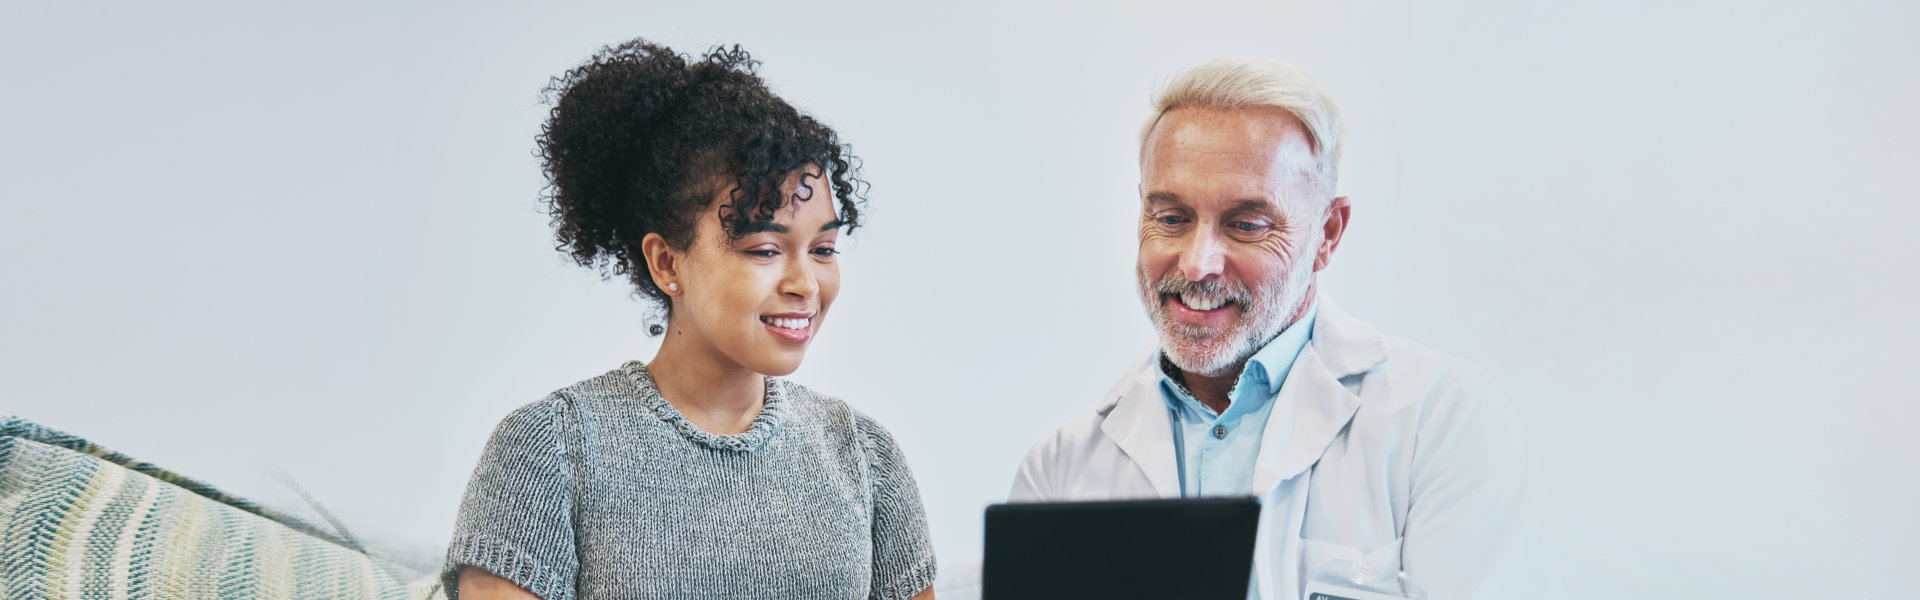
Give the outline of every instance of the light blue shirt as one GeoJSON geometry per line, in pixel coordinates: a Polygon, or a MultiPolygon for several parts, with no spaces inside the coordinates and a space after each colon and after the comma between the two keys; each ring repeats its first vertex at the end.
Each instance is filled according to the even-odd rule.
{"type": "Polygon", "coordinates": [[[1162,363],[1160,388],[1168,406],[1181,488],[1183,497],[1241,495],[1259,495],[1253,488],[1253,472],[1261,447],[1263,432],[1274,404],[1274,400],[1299,354],[1310,340],[1317,307],[1317,301],[1301,318],[1252,356],[1229,394],[1229,406],[1220,414],[1198,400],[1166,373],[1167,362],[1162,363]]]}

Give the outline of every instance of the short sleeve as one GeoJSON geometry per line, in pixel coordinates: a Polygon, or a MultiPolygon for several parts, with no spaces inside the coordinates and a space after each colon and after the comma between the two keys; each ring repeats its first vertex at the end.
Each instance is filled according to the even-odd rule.
{"type": "Polygon", "coordinates": [[[501,421],[490,438],[468,483],[441,575],[449,600],[458,598],[458,576],[462,566],[476,566],[508,580],[546,600],[569,600],[574,597],[577,566],[572,514],[571,473],[559,420],[564,408],[564,397],[556,396],[519,408],[501,421]]]}
{"type": "Polygon", "coordinates": [[[901,452],[892,436],[876,422],[860,414],[856,419],[861,434],[865,439],[873,488],[872,526],[873,564],[869,600],[905,600],[934,584],[936,568],[927,522],[917,485],[901,452]]]}

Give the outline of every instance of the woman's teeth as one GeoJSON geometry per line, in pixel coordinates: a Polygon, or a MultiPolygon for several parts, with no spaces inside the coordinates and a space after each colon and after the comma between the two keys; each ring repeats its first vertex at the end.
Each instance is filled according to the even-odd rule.
{"type": "Polygon", "coordinates": [[[776,318],[762,317],[761,320],[766,323],[779,328],[800,331],[807,330],[810,326],[811,318],[776,318]]]}
{"type": "Polygon", "coordinates": [[[1224,298],[1207,298],[1186,293],[1182,293],[1177,296],[1180,302],[1188,308],[1197,311],[1210,311],[1218,308],[1226,304],[1228,300],[1224,298]]]}

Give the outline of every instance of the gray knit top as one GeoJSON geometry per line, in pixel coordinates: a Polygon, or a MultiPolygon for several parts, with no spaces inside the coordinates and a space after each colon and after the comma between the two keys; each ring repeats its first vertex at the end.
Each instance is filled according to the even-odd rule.
{"type": "Polygon", "coordinates": [[[887,430],[839,400],[769,376],[763,408],[745,433],[718,436],[698,429],[660,395],[643,363],[637,361],[563,389],[510,413],[495,429],[468,484],[442,574],[449,598],[457,598],[457,575],[463,564],[484,568],[547,600],[635,598],[903,599],[931,586],[935,577],[934,557],[918,490],[899,449],[887,430]]]}

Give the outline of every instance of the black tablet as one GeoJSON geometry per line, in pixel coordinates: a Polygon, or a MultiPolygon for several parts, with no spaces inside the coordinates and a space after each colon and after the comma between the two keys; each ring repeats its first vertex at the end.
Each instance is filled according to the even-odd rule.
{"type": "Polygon", "coordinates": [[[1252,497],[1000,504],[987,507],[982,588],[982,600],[1070,599],[1244,600],[1249,590],[1260,504],[1252,497]]]}

